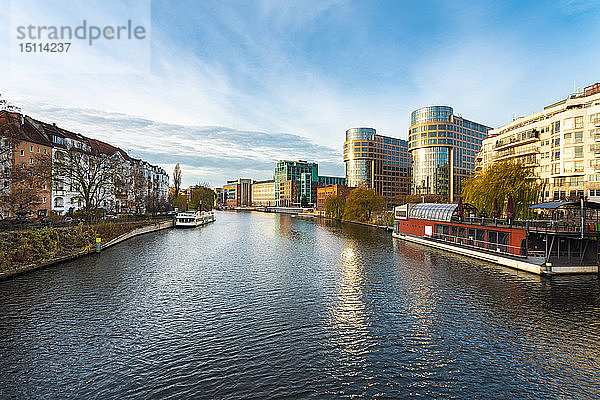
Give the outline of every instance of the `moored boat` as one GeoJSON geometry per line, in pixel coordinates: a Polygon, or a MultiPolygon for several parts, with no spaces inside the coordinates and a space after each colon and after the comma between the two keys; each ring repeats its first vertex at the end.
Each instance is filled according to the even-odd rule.
{"type": "Polygon", "coordinates": [[[598,243],[600,223],[598,212],[600,204],[591,202],[551,202],[538,204],[529,208],[549,217],[548,219],[524,220],[494,219],[478,216],[477,208],[468,204],[406,204],[395,208],[393,237],[429,246],[533,273],[542,274],[598,273],[598,243]]]}
{"type": "Polygon", "coordinates": [[[192,228],[204,225],[209,223],[215,221],[215,216],[214,211],[188,211],[184,212],[181,212],[176,215],[175,222],[175,227],[180,228],[192,228]]]}

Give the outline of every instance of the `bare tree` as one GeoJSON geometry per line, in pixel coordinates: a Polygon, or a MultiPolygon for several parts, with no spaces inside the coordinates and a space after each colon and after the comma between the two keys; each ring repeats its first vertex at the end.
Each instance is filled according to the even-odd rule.
{"type": "Polygon", "coordinates": [[[51,159],[49,154],[35,153],[28,156],[29,161],[21,160],[17,155],[18,148],[22,141],[22,133],[18,118],[9,114],[3,114],[0,124],[0,201],[4,210],[13,215],[22,215],[27,214],[33,209],[42,204],[43,191],[50,186],[51,174],[51,159]]]}
{"type": "Polygon", "coordinates": [[[141,167],[136,165],[132,171],[132,185],[131,202],[137,214],[142,214],[146,205],[147,197],[147,179],[141,167]]]}
{"type": "Polygon", "coordinates": [[[18,215],[25,214],[29,211],[42,204],[42,193],[41,189],[45,186],[49,186],[51,177],[51,167],[50,160],[39,155],[32,156],[33,163],[20,163],[13,159],[12,162],[5,164],[2,169],[2,178],[5,187],[0,190],[0,200],[5,204],[12,215],[18,215]]]}
{"type": "Polygon", "coordinates": [[[181,169],[180,168],[179,163],[177,163],[174,169],[173,176],[173,180],[175,191],[174,198],[178,198],[181,183],[182,177],[181,169]]]}
{"type": "Polygon", "coordinates": [[[53,166],[53,171],[57,180],[62,180],[71,185],[84,201],[84,206],[86,214],[90,215],[91,212],[96,210],[104,201],[109,200],[114,196],[114,185],[117,166],[114,158],[110,155],[100,153],[94,154],[86,152],[74,147],[64,150],[56,151],[56,157],[53,166]]]}

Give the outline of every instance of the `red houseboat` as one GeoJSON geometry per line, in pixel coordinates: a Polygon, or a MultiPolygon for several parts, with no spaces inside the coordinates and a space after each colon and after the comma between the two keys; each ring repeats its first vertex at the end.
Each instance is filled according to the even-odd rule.
{"type": "Polygon", "coordinates": [[[538,204],[530,207],[531,214],[535,213],[538,219],[522,220],[514,220],[482,217],[474,206],[467,204],[406,204],[395,208],[395,215],[393,237],[445,250],[536,274],[553,274],[598,273],[598,237],[600,233],[599,211],[600,203],[582,202],[554,202],[538,204]]]}

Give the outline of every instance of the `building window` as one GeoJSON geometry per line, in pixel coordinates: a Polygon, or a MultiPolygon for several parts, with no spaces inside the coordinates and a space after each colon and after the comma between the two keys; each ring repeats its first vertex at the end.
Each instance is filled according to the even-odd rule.
{"type": "Polygon", "coordinates": [[[47,197],[45,196],[42,197],[42,202],[45,204],[47,201],[47,197]]]}
{"type": "Polygon", "coordinates": [[[581,117],[575,117],[575,127],[576,129],[581,128],[583,128],[583,116],[579,116],[581,117]]]}
{"type": "Polygon", "coordinates": [[[24,156],[24,150],[20,150],[20,156],[24,156]]]}
{"type": "Polygon", "coordinates": [[[566,144],[570,144],[571,142],[571,133],[565,133],[564,136],[564,143],[566,144]]]}
{"type": "Polygon", "coordinates": [[[560,131],[560,121],[556,121],[554,124],[554,129],[555,133],[561,132],[560,131]]]}
{"type": "Polygon", "coordinates": [[[47,154],[47,149],[43,149],[43,154],[47,155],[45,154],[47,154]]]}
{"type": "Polygon", "coordinates": [[[578,147],[574,147],[574,157],[577,158],[582,158],[583,156],[583,146],[576,146],[578,147]]]}
{"type": "Polygon", "coordinates": [[[32,144],[30,147],[30,152],[34,152],[33,151],[34,146],[32,144]]]}

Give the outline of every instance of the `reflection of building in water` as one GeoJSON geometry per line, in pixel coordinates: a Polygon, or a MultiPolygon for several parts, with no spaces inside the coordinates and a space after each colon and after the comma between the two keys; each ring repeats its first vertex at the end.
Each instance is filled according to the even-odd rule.
{"type": "Polygon", "coordinates": [[[345,361],[354,363],[367,361],[362,357],[368,347],[368,343],[375,342],[370,333],[368,319],[369,313],[365,308],[363,289],[364,282],[363,269],[363,261],[358,254],[357,243],[352,240],[345,240],[345,245],[340,256],[339,270],[340,274],[340,280],[337,286],[337,300],[334,307],[331,311],[332,321],[332,327],[336,336],[336,343],[346,356],[352,358],[345,361]],[[354,357],[361,357],[357,361],[354,357]]]}
{"type": "Polygon", "coordinates": [[[275,224],[275,229],[278,234],[283,237],[288,237],[292,236],[293,232],[292,227],[293,220],[289,215],[283,214],[276,214],[274,222],[275,224]]]}

